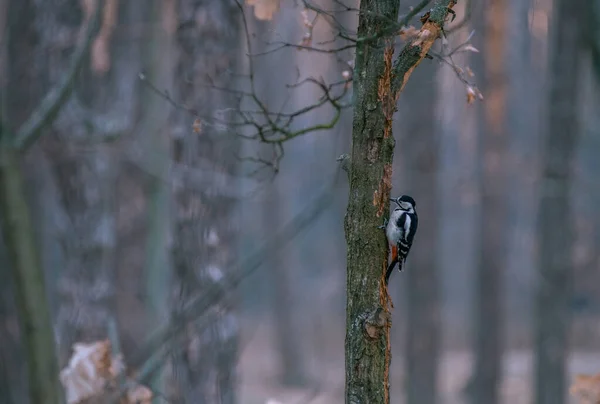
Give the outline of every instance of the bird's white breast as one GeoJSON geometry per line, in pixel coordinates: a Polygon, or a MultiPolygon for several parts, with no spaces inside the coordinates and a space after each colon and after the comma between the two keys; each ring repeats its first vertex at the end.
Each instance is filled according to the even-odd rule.
{"type": "Polygon", "coordinates": [[[402,237],[405,231],[403,227],[399,227],[396,225],[397,219],[398,218],[392,217],[386,229],[386,235],[389,241],[390,240],[400,240],[402,237]]]}

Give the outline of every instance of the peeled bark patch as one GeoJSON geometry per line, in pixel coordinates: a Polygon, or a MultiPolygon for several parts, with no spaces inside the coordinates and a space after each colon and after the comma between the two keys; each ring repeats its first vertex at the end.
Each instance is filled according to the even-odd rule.
{"type": "Polygon", "coordinates": [[[389,163],[384,166],[383,171],[383,175],[379,183],[378,189],[374,192],[373,199],[373,205],[377,207],[377,217],[381,217],[386,209],[389,205],[388,203],[391,190],[392,166],[393,164],[389,163]]]}

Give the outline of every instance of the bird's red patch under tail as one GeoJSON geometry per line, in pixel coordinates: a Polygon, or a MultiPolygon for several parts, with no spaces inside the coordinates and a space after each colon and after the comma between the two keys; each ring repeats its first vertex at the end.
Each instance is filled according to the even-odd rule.
{"type": "Polygon", "coordinates": [[[398,247],[396,246],[391,246],[391,262],[393,262],[397,261],[398,257],[398,247]]]}

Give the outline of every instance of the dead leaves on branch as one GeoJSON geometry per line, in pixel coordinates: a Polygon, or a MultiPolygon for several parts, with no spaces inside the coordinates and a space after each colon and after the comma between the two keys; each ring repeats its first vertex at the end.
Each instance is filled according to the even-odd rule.
{"type": "Polygon", "coordinates": [[[483,100],[483,96],[482,94],[477,87],[472,87],[474,86],[467,85],[466,87],[467,101],[468,104],[471,104],[477,99],[483,100]]]}
{"type": "Polygon", "coordinates": [[[466,52],[475,53],[479,53],[479,50],[470,43],[470,40],[474,34],[474,31],[472,31],[466,41],[459,45],[453,49],[449,49],[449,44],[448,39],[444,36],[442,36],[442,52],[438,55],[436,55],[441,61],[451,67],[459,79],[465,86],[467,103],[471,104],[477,100],[477,99],[482,100],[484,99],[483,95],[479,89],[471,80],[475,75],[471,68],[467,66],[464,68],[460,66],[454,61],[453,56],[457,54],[466,52]]]}
{"type": "MultiPolygon", "coordinates": [[[[120,355],[113,356],[110,341],[105,340],[88,343],[74,343],[73,352],[68,364],[60,373],[60,380],[64,388],[67,404],[83,404],[89,401],[119,387],[116,379],[125,372],[125,365],[120,355]]],[[[152,399],[152,393],[147,387],[138,384],[128,389],[119,404],[150,404],[152,399]]]]}

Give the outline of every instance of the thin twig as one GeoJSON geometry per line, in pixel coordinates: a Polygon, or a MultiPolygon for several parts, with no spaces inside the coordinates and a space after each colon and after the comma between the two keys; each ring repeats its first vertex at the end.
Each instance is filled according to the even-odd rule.
{"type": "MultiPolygon", "coordinates": [[[[169,350],[164,348],[166,344],[178,338],[187,322],[194,321],[204,314],[210,308],[222,300],[246,278],[259,268],[272,251],[280,250],[302,232],[308,228],[333,201],[335,196],[335,187],[340,179],[341,167],[338,167],[331,184],[324,189],[320,195],[301,212],[285,225],[253,253],[239,260],[220,282],[184,307],[179,314],[182,321],[162,327],[155,331],[148,341],[147,345],[142,348],[140,352],[151,352],[150,356],[137,368],[145,370],[141,375],[147,375],[151,373],[154,366],[159,366],[162,362],[162,358],[169,350]]],[[[144,381],[138,378],[138,382],[144,381]]]]}

